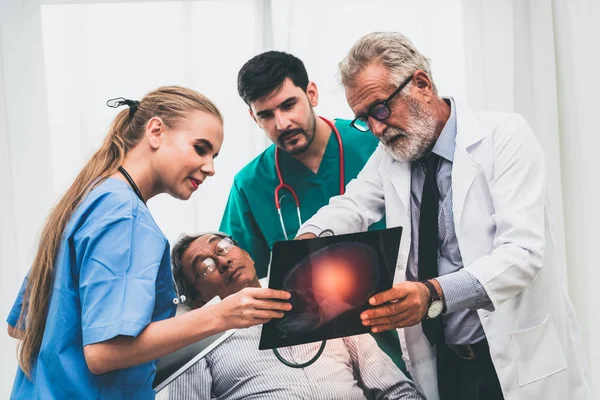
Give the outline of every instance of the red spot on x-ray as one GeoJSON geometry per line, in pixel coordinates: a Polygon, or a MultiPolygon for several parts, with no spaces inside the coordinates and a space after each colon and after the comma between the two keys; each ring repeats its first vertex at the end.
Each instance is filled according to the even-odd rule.
{"type": "Polygon", "coordinates": [[[379,280],[379,265],[377,252],[369,245],[343,242],[328,246],[313,253],[297,264],[284,278],[283,289],[289,291],[292,295],[293,308],[277,324],[278,328],[286,335],[298,334],[314,330],[345,312],[365,304],[370,296],[375,293],[379,280]]]}

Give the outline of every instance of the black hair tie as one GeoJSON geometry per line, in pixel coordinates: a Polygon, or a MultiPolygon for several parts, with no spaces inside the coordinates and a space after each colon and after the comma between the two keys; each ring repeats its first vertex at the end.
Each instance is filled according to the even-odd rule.
{"type": "Polygon", "coordinates": [[[106,106],[113,108],[117,108],[126,104],[129,108],[129,118],[133,118],[140,104],[140,101],[134,100],[126,99],[122,97],[110,99],[106,102],[106,106]]]}

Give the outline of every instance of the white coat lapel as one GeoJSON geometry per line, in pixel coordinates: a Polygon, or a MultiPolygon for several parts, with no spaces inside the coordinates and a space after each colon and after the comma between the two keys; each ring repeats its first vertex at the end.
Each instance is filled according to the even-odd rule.
{"type": "Polygon", "coordinates": [[[484,137],[483,129],[480,128],[469,110],[463,107],[457,106],[456,114],[457,118],[457,128],[456,145],[452,170],[453,209],[455,225],[458,233],[463,209],[467,194],[475,178],[481,167],[479,163],[473,159],[469,153],[469,148],[483,139],[484,137]]]}
{"type": "Polygon", "coordinates": [[[460,224],[461,218],[466,196],[476,176],[480,169],[480,165],[470,157],[467,151],[463,148],[457,146],[455,151],[453,167],[452,168],[452,183],[453,193],[452,197],[455,226],[460,224]]]}
{"type": "Polygon", "coordinates": [[[408,209],[410,207],[411,173],[410,163],[406,162],[399,162],[392,159],[393,161],[390,165],[384,166],[383,170],[385,174],[392,183],[403,205],[408,209]]]}

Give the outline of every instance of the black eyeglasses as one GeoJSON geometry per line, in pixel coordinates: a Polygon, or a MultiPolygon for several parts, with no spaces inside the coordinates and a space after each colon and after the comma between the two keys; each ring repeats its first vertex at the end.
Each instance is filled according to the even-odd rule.
{"type": "Polygon", "coordinates": [[[213,254],[209,257],[203,260],[198,269],[199,273],[197,271],[194,282],[194,287],[196,287],[197,282],[198,278],[205,279],[216,269],[216,261],[212,258],[216,255],[223,256],[228,254],[232,250],[235,245],[234,241],[229,237],[224,237],[216,244],[214,250],[213,254]]]}
{"type": "Polygon", "coordinates": [[[357,116],[349,125],[362,132],[366,132],[370,130],[370,125],[368,121],[369,116],[379,121],[383,121],[391,115],[391,110],[388,104],[413,78],[413,73],[388,97],[388,98],[381,102],[376,103],[372,105],[368,112],[365,114],[357,116]]]}

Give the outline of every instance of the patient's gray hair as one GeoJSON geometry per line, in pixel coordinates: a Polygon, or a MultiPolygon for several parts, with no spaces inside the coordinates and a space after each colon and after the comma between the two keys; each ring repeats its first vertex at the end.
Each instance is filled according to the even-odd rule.
{"type": "MultiPolygon", "coordinates": [[[[172,269],[173,278],[178,292],[178,296],[185,295],[186,299],[184,304],[193,309],[193,303],[199,294],[192,284],[187,281],[184,276],[182,258],[183,254],[192,242],[199,238],[208,235],[213,236],[218,236],[224,238],[230,236],[221,232],[207,232],[194,235],[182,235],[174,245],[171,253],[172,269]]],[[[237,245],[237,242],[233,242],[237,245]]]]}
{"type": "MultiPolygon", "coordinates": [[[[412,74],[418,70],[426,72],[432,83],[433,92],[437,94],[437,89],[433,81],[429,59],[416,49],[410,40],[405,36],[396,32],[374,32],[364,36],[355,43],[346,56],[339,64],[339,70],[342,83],[344,87],[353,87],[357,76],[364,68],[376,62],[380,63],[390,71],[392,80],[390,84],[399,85],[412,74]]],[[[412,83],[402,90],[402,94],[407,94],[412,83]]]]}

